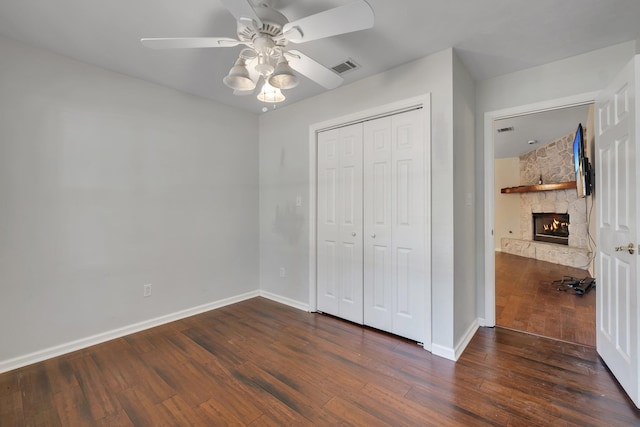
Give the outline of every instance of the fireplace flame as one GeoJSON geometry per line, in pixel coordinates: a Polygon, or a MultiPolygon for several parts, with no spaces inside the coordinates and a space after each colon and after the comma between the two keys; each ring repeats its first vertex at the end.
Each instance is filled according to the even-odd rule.
{"type": "Polygon", "coordinates": [[[533,213],[533,240],[568,245],[569,229],[569,215],[560,213],[533,213]]]}
{"type": "Polygon", "coordinates": [[[557,220],[558,219],[553,219],[551,223],[549,224],[545,224],[543,225],[544,231],[549,231],[551,232],[556,231],[564,227],[568,227],[570,223],[566,222],[562,222],[557,220]]]}

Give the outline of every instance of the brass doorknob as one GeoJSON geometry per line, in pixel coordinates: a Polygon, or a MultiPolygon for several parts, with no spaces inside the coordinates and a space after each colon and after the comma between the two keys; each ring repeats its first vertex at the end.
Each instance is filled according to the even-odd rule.
{"type": "Polygon", "coordinates": [[[630,242],[628,246],[620,246],[615,248],[615,251],[624,251],[626,250],[630,253],[628,254],[633,254],[634,252],[634,244],[630,242]]]}

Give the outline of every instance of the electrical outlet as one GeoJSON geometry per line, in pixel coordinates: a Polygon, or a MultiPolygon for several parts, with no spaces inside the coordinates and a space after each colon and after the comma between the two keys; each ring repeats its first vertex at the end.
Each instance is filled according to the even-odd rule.
{"type": "Polygon", "coordinates": [[[280,267],[279,271],[280,277],[286,277],[286,269],[284,267],[280,267]]]}
{"type": "Polygon", "coordinates": [[[152,293],[152,284],[145,284],[143,287],[143,296],[146,297],[150,297],[152,293]]]}

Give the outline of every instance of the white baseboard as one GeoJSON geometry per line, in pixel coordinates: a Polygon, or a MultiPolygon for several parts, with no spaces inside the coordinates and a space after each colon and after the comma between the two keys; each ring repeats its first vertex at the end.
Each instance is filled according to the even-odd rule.
{"type": "Polygon", "coordinates": [[[478,321],[474,320],[462,337],[458,342],[455,348],[447,347],[441,345],[435,344],[432,345],[432,354],[454,361],[457,361],[475,334],[479,327],[478,321]]]}
{"type": "Polygon", "coordinates": [[[9,371],[48,359],[85,348],[134,333],[212,310],[252,298],[260,296],[260,291],[256,290],[243,294],[227,298],[169,314],[123,327],[52,347],[21,356],[6,360],[0,362],[0,373],[9,371]]]}
{"type": "Polygon", "coordinates": [[[304,311],[309,312],[309,304],[300,302],[292,299],[275,294],[264,290],[259,291],[260,296],[285,305],[304,311]]]}
{"type": "Polygon", "coordinates": [[[458,343],[455,348],[455,361],[460,357],[475,334],[479,327],[479,324],[477,320],[474,320],[458,343]]]}
{"type": "Polygon", "coordinates": [[[431,349],[432,354],[441,357],[454,361],[456,360],[455,355],[455,351],[453,348],[442,346],[438,344],[432,344],[432,351],[431,349]]]}

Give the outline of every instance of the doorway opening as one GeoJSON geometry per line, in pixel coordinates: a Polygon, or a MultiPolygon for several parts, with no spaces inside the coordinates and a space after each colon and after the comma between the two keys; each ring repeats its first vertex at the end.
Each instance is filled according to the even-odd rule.
{"type": "MultiPolygon", "coordinates": [[[[485,206],[485,223],[487,227],[485,261],[485,319],[487,326],[499,326],[566,341],[595,346],[595,292],[579,296],[561,284],[571,279],[581,280],[591,276],[588,225],[573,226],[568,218],[555,219],[559,222],[557,228],[545,231],[541,223],[542,232],[534,231],[537,214],[551,212],[557,214],[568,215],[567,205],[574,203],[576,190],[572,189],[535,194],[526,212],[520,206],[520,194],[500,194],[500,187],[508,187],[574,181],[571,170],[562,170],[554,165],[545,169],[544,163],[552,156],[558,157],[562,150],[578,123],[587,124],[587,116],[577,121],[564,119],[566,131],[558,131],[554,138],[521,137],[522,152],[508,151],[507,157],[501,154],[500,138],[505,137],[505,129],[519,128],[550,129],[556,124],[542,125],[534,119],[545,116],[561,116],[568,110],[583,111],[593,104],[594,94],[585,95],[485,114],[485,194],[490,206],[485,206]],[[512,181],[504,183],[504,167],[496,160],[511,157],[512,181]],[[496,195],[511,197],[512,209],[502,209],[498,204],[496,195]],[[564,257],[571,259],[578,257],[580,262],[568,262],[555,256],[563,247],[571,252],[564,257]],[[585,241],[569,241],[570,231],[586,232],[585,241]],[[525,160],[535,158],[540,164],[525,164],[525,160]],[[504,220],[505,212],[510,212],[512,218],[504,220]],[[544,238],[534,238],[538,234],[544,238]]],[[[579,200],[585,207],[578,215],[588,219],[593,200],[579,200]]]]}

